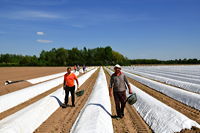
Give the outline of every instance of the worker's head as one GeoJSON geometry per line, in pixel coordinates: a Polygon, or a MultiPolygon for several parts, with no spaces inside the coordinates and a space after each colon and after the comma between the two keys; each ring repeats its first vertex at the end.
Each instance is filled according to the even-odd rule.
{"type": "Polygon", "coordinates": [[[68,67],[67,69],[67,73],[71,73],[71,67],[68,67]]]}
{"type": "Polygon", "coordinates": [[[121,66],[118,64],[117,63],[114,67],[115,72],[118,73],[121,71],[121,66]]]}

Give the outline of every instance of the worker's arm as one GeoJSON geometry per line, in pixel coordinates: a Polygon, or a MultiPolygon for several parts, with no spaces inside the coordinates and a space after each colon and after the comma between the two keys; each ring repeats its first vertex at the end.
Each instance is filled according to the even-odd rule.
{"type": "Polygon", "coordinates": [[[77,84],[77,89],[79,89],[79,84],[78,79],[75,79],[77,84]]]}
{"type": "Polygon", "coordinates": [[[129,94],[132,94],[133,93],[131,89],[130,85],[125,75],[124,74],[124,79],[126,83],[129,90],[129,94]]]}
{"type": "Polygon", "coordinates": [[[133,93],[131,89],[129,82],[127,85],[129,90],[129,94],[132,94],[133,93]]]}
{"type": "Polygon", "coordinates": [[[111,76],[109,88],[109,96],[112,97],[112,93],[113,85],[113,80],[112,76],[111,76]]]}
{"type": "Polygon", "coordinates": [[[66,83],[64,78],[63,84],[63,88],[64,90],[66,83]]]}
{"type": "Polygon", "coordinates": [[[109,96],[112,97],[112,88],[109,87],[109,96]]]}

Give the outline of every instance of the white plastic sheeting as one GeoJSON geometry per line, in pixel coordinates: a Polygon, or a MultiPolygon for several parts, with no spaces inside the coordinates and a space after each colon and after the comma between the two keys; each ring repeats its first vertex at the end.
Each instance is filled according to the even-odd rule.
{"type": "Polygon", "coordinates": [[[83,85],[83,80],[85,83],[85,80],[89,78],[98,68],[96,66],[95,68],[86,73],[82,76],[78,78],[79,83],[79,87],[82,83],[83,85]]]}
{"type": "MultiPolygon", "coordinates": [[[[62,95],[62,93],[63,89],[61,87],[60,89],[47,96],[36,102],[17,112],[7,117],[0,121],[0,132],[3,133],[29,133],[34,132],[34,130],[38,128],[54,111],[60,107],[60,105],[64,100],[64,95],[62,95]]],[[[93,70],[78,78],[80,86],[95,72],[97,68],[93,70]]]]}
{"type": "Polygon", "coordinates": [[[200,84],[200,79],[190,78],[192,77],[186,77],[174,75],[165,73],[157,72],[143,70],[143,72],[155,75],[164,77],[178,80],[185,82],[193,83],[196,84],[200,84]]]}
{"type": "MultiPolygon", "coordinates": [[[[0,113],[9,109],[30,99],[49,90],[63,83],[63,77],[62,77],[55,79],[45,82],[29,87],[11,93],[5,94],[7,95],[0,96],[0,113]]],[[[74,73],[78,75],[80,73],[74,73]]]]}
{"type": "Polygon", "coordinates": [[[195,108],[199,110],[200,110],[200,95],[195,93],[189,92],[175,87],[163,84],[149,79],[145,78],[123,71],[127,76],[147,86],[162,93],[187,105],[195,108]]]}
{"type": "Polygon", "coordinates": [[[32,104],[29,106],[19,111],[12,115],[11,115],[0,121],[0,132],[5,133],[30,133],[34,131],[40,125],[59,107],[58,101],[62,103],[64,99],[64,95],[62,95],[62,89],[60,89],[55,92],[51,94],[37,102],[32,104]]]}
{"type": "MultiPolygon", "coordinates": [[[[85,72],[92,70],[94,67],[86,67],[85,72]]],[[[83,69],[81,68],[79,71],[79,72],[84,73],[83,69]]]]}
{"type": "Polygon", "coordinates": [[[30,84],[36,84],[40,82],[46,81],[51,79],[59,77],[64,76],[64,74],[67,72],[61,72],[63,73],[59,73],[46,76],[41,77],[28,80],[25,81],[32,83],[30,84]]]}
{"type": "MultiPolygon", "coordinates": [[[[49,80],[59,77],[64,76],[65,73],[68,73],[66,72],[61,72],[63,73],[59,73],[50,75],[37,78],[27,80],[25,81],[32,83],[30,84],[35,84],[49,80]]],[[[93,69],[95,67],[90,67],[89,66],[88,71],[93,69]]],[[[77,71],[75,73],[77,76],[79,72],[77,71]]],[[[82,69],[81,68],[80,72],[83,73],[82,69]]],[[[72,71],[73,73],[75,72],[73,71],[72,71]]]]}
{"type": "MultiPolygon", "coordinates": [[[[150,70],[150,68],[144,69],[146,68],[140,69],[139,70],[137,66],[136,68],[134,68],[135,71],[148,72],[149,71],[150,72],[154,72],[168,74],[181,77],[185,77],[195,79],[200,79],[200,76],[196,75],[192,75],[192,73],[188,74],[190,73],[187,74],[185,73],[181,73],[176,71],[171,71],[166,68],[167,69],[165,69],[161,67],[161,69],[158,68],[156,69],[153,67],[152,66],[150,70]]],[[[133,69],[133,67],[129,67],[131,66],[127,67],[124,68],[128,68],[131,69],[132,68],[133,69]]],[[[178,65],[177,68],[179,68],[178,65]]]]}
{"type": "MultiPolygon", "coordinates": [[[[192,126],[200,127],[200,125],[196,122],[190,119],[184,115],[172,108],[166,105],[158,100],[147,94],[141,90],[131,84],[131,87],[132,91],[136,93],[137,97],[137,102],[133,105],[142,117],[155,133],[170,133],[179,132],[183,129],[191,129],[192,126]]],[[[114,73],[113,72],[107,69],[110,74],[114,73]]]]}
{"type": "Polygon", "coordinates": [[[81,111],[71,130],[71,133],[113,133],[113,129],[111,117],[111,106],[110,101],[107,84],[105,75],[102,69],[102,67],[99,74],[99,75],[94,86],[93,91],[84,107],[81,111]]]}
{"type": "Polygon", "coordinates": [[[135,103],[134,106],[149,126],[157,133],[170,133],[179,132],[183,129],[191,129],[192,126],[196,126],[196,127],[200,128],[200,125],[196,122],[190,119],[184,115],[172,108],[157,100],[139,89],[131,84],[131,87],[132,89],[137,95],[138,102],[135,103]]]}
{"type": "Polygon", "coordinates": [[[200,65],[175,65],[171,66],[169,65],[161,66],[157,66],[153,65],[155,66],[134,66],[135,71],[136,70],[138,70],[145,71],[143,70],[153,71],[157,71],[168,72],[176,74],[184,74],[192,77],[199,77],[200,75],[200,65]]]}
{"type": "Polygon", "coordinates": [[[126,71],[136,74],[149,78],[155,80],[163,82],[167,84],[179,87],[192,92],[199,93],[200,93],[200,85],[187,82],[185,82],[177,80],[164,77],[154,75],[143,72],[134,71],[129,69],[123,69],[126,71]]]}

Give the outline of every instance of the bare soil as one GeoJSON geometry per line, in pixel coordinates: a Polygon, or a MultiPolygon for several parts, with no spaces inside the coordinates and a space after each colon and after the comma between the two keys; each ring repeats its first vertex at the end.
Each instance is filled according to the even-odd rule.
{"type": "MultiPolygon", "coordinates": [[[[79,88],[80,90],[84,89],[85,91],[84,95],[76,98],[75,107],[68,106],[67,108],[61,108],[61,107],[54,112],[35,132],[39,133],[54,132],[64,133],[69,132],[72,126],[86,102],[91,93],[97,77],[99,70],[98,70],[79,88]]],[[[32,85],[26,82],[21,82],[5,86],[4,83],[7,80],[25,80],[29,79],[48,75],[66,71],[66,67],[7,67],[0,67],[0,96],[23,88],[32,85]]],[[[138,113],[133,107],[126,103],[125,114],[124,118],[120,119],[112,119],[114,130],[115,133],[149,133],[153,132],[138,113]]],[[[145,92],[164,103],[190,118],[200,124],[200,111],[197,110],[179,102],[173,99],[138,82],[132,79],[128,78],[130,82],[145,92]]],[[[10,109],[0,114],[0,120],[14,113],[46,96],[55,91],[63,85],[60,85],[56,87],[42,94],[41,94],[26,102],[10,109]]],[[[194,127],[190,130],[183,130],[179,133],[200,133],[200,129],[194,127]]],[[[116,116],[114,98],[111,96],[112,114],[116,116]]],[[[110,77],[106,71],[105,72],[108,84],[109,83],[110,77]]],[[[69,101],[71,102],[71,98],[69,101]]],[[[82,74],[78,75],[81,76],[82,74]]]]}
{"type": "Polygon", "coordinates": [[[23,103],[16,106],[5,111],[1,113],[0,114],[0,120],[18,111],[28,106],[29,105],[30,105],[35,102],[45,97],[46,96],[47,96],[52,93],[58,89],[62,87],[62,85],[60,85],[56,87],[51,89],[50,90],[39,95],[23,103]]]}
{"type": "MultiPolygon", "coordinates": [[[[127,79],[131,82],[129,83],[131,83],[142,90],[148,94],[152,96],[158,100],[162,102],[176,110],[185,115],[189,118],[199,123],[200,125],[200,111],[197,110],[182,103],[176,100],[171,98],[168,96],[153,89],[148,87],[148,86],[142,84],[130,78],[127,79]]],[[[193,133],[200,132],[200,129],[199,129],[195,127],[194,127],[190,130],[185,130],[180,133],[183,133],[189,131],[191,133],[193,133]]]]}
{"type": "MultiPolygon", "coordinates": [[[[46,96],[47,96],[57,90],[62,87],[62,83],[61,85],[58,85],[58,86],[51,89],[33,98],[23,103],[16,106],[5,111],[1,113],[0,114],[0,120],[1,120],[6,117],[22,109],[35,102],[45,97],[46,96]]],[[[79,77],[83,75],[81,72],[78,76],[79,77]]]]}
{"type": "Polygon", "coordinates": [[[145,76],[143,76],[138,74],[132,73],[132,74],[145,78],[150,79],[150,80],[158,82],[169,86],[175,87],[182,90],[194,93],[200,94],[200,93],[197,92],[193,92],[180,87],[174,85],[168,84],[164,82],[157,80],[149,78],[145,76]]]}
{"type": "Polygon", "coordinates": [[[0,96],[3,95],[19,90],[32,85],[31,83],[24,81],[26,80],[39,77],[45,76],[62,72],[64,72],[66,71],[66,67],[0,67],[0,96]],[[6,80],[15,81],[22,81],[13,84],[5,85],[5,81],[8,81],[6,80]]]}
{"type": "MultiPolygon", "coordinates": [[[[149,127],[138,113],[131,105],[128,104],[127,103],[124,111],[125,115],[122,119],[112,119],[114,130],[115,133],[152,133],[151,129],[149,127]]],[[[111,100],[112,112],[113,115],[116,115],[114,99],[113,96],[109,99],[111,100]]],[[[109,84],[110,79],[110,75],[105,71],[106,76],[108,84],[109,84]]]]}
{"type": "MultiPolygon", "coordinates": [[[[80,96],[81,97],[76,97],[75,104],[77,106],[73,107],[69,106],[67,108],[63,108],[61,107],[54,112],[39,128],[35,130],[35,133],[44,133],[48,132],[57,133],[68,133],[72,127],[72,126],[79,114],[81,110],[85,104],[92,91],[94,85],[96,81],[96,79],[98,75],[99,70],[97,70],[90,78],[86,80],[86,82],[82,85],[81,85],[79,89],[81,90],[85,90],[84,95],[80,96]]],[[[71,105],[71,99],[69,99],[69,105],[71,105]]]]}

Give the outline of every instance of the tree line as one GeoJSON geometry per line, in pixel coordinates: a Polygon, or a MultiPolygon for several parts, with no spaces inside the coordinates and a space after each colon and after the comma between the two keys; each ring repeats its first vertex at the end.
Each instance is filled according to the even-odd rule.
{"type": "Polygon", "coordinates": [[[1,54],[0,57],[0,66],[63,66],[84,65],[90,66],[105,65],[112,65],[116,64],[129,65],[130,63],[128,59],[118,52],[115,51],[109,46],[105,47],[100,47],[92,49],[87,49],[85,46],[84,48],[79,50],[78,48],[67,49],[61,48],[54,48],[49,51],[44,50],[40,53],[39,57],[26,55],[26,56],[11,54],[1,54]]]}
{"type": "Polygon", "coordinates": [[[130,64],[200,64],[200,60],[196,59],[188,59],[184,58],[186,59],[180,59],[170,60],[162,61],[164,60],[150,59],[141,59],[129,60],[130,62],[130,64]]]}
{"type": "Polygon", "coordinates": [[[113,65],[117,64],[124,65],[145,64],[200,64],[200,60],[196,59],[183,59],[169,60],[165,61],[154,59],[129,59],[118,52],[113,50],[110,46],[106,46],[108,47],[100,47],[92,49],[88,49],[85,47],[82,49],[74,48],[70,49],[60,48],[54,48],[48,51],[43,50],[38,57],[34,55],[34,56],[10,54],[0,54],[0,66],[68,66],[79,65],[96,66],[103,65],[101,66],[109,65],[113,65]]]}

